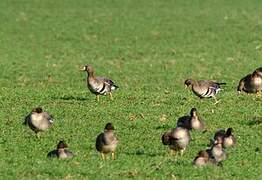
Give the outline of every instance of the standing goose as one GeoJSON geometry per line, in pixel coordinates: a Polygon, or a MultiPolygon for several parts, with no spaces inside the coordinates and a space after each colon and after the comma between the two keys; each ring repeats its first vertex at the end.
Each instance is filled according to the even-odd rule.
{"type": "Polygon", "coordinates": [[[224,85],[227,83],[221,83],[215,82],[211,80],[199,80],[187,79],[185,82],[186,87],[192,86],[191,87],[191,88],[195,95],[196,95],[201,98],[210,98],[210,97],[214,98],[216,103],[218,102],[215,96],[220,90],[221,90],[220,85],[224,85]]]}
{"type": "Polygon", "coordinates": [[[223,144],[222,142],[224,148],[232,147],[236,145],[236,139],[234,135],[233,134],[233,130],[232,128],[228,128],[227,131],[226,131],[222,129],[223,130],[218,130],[215,134],[214,139],[214,143],[217,139],[218,141],[218,138],[222,138],[223,142],[223,144]]]}
{"type": "Polygon", "coordinates": [[[53,123],[53,119],[52,115],[50,115],[46,112],[40,107],[36,107],[38,108],[34,108],[30,114],[26,117],[25,122],[24,124],[26,125],[28,124],[31,129],[37,134],[37,137],[39,137],[38,134],[39,132],[44,131],[51,127],[53,123]]]}
{"type": "Polygon", "coordinates": [[[247,93],[254,93],[259,94],[262,90],[262,67],[259,67],[261,68],[257,68],[252,74],[249,74],[240,80],[237,90],[240,94],[243,91],[247,93]]]}
{"type": "Polygon", "coordinates": [[[220,161],[226,160],[227,156],[226,153],[223,148],[223,138],[219,136],[215,141],[212,147],[211,148],[210,153],[211,151],[212,156],[217,163],[222,162],[220,161]]]}
{"type": "Polygon", "coordinates": [[[113,127],[112,123],[107,123],[105,127],[104,132],[98,135],[96,139],[96,148],[101,154],[102,159],[105,160],[106,158],[106,154],[110,153],[112,154],[112,158],[114,161],[115,157],[115,153],[118,142],[118,140],[115,134],[114,133],[114,125],[113,127]]]}
{"type": "Polygon", "coordinates": [[[176,151],[180,152],[181,154],[182,155],[188,145],[190,141],[190,134],[188,129],[181,127],[177,127],[172,129],[171,129],[163,134],[162,137],[162,143],[169,146],[171,155],[176,153],[176,151]]]}
{"type": "Polygon", "coordinates": [[[50,152],[49,152],[47,156],[50,158],[54,158],[55,157],[63,159],[67,158],[71,158],[74,157],[74,154],[68,150],[67,151],[68,146],[64,141],[60,141],[57,146],[57,149],[50,152]]]}
{"type": "Polygon", "coordinates": [[[190,112],[190,116],[184,116],[178,119],[177,126],[179,127],[183,127],[190,130],[192,129],[197,130],[202,130],[202,132],[205,128],[205,125],[201,117],[198,115],[197,110],[196,108],[192,108],[190,112]]]}
{"type": "Polygon", "coordinates": [[[93,66],[87,65],[82,69],[80,70],[85,71],[86,71],[88,75],[87,80],[87,85],[89,89],[92,93],[96,95],[97,101],[99,101],[99,95],[105,95],[109,94],[111,100],[113,98],[112,94],[112,90],[113,91],[119,87],[111,80],[107,78],[103,77],[98,77],[94,76],[94,71],[92,67],[93,66]]]}

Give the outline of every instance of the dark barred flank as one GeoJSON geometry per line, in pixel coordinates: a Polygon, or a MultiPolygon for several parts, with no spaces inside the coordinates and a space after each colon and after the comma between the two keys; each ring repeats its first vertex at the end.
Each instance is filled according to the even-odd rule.
{"type": "Polygon", "coordinates": [[[221,83],[210,80],[200,80],[186,79],[184,83],[187,87],[191,87],[191,89],[194,93],[196,95],[201,98],[214,98],[217,104],[217,102],[218,102],[215,95],[221,90],[221,85],[225,85],[227,83],[221,83]]]}
{"type": "Polygon", "coordinates": [[[91,65],[86,65],[82,70],[87,72],[88,76],[87,77],[87,86],[90,91],[91,92],[97,96],[97,100],[99,101],[99,95],[109,95],[111,99],[113,98],[112,93],[112,92],[118,88],[119,88],[112,80],[104,77],[98,77],[94,75],[94,70],[91,65]]]}

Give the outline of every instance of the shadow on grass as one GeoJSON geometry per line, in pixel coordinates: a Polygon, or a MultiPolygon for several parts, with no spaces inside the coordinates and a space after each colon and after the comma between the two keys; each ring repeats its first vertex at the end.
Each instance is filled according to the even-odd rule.
{"type": "Polygon", "coordinates": [[[70,101],[85,101],[89,99],[81,97],[77,97],[70,95],[72,96],[68,96],[56,97],[52,97],[52,99],[57,100],[57,99],[61,100],[70,101]]]}
{"type": "Polygon", "coordinates": [[[30,114],[29,114],[25,116],[23,120],[23,123],[22,124],[26,126],[27,126],[30,119],[30,114]]]}
{"type": "Polygon", "coordinates": [[[147,156],[152,157],[161,156],[165,156],[166,154],[167,153],[152,152],[146,152],[143,150],[138,150],[134,152],[125,152],[123,153],[127,155],[138,156],[147,156]]]}
{"type": "Polygon", "coordinates": [[[246,123],[249,124],[247,125],[252,126],[262,124],[262,117],[255,117],[257,116],[254,117],[246,123]]]}
{"type": "Polygon", "coordinates": [[[165,124],[155,127],[156,130],[162,129],[165,130],[173,128],[177,127],[175,126],[177,125],[172,126],[165,124]]]}

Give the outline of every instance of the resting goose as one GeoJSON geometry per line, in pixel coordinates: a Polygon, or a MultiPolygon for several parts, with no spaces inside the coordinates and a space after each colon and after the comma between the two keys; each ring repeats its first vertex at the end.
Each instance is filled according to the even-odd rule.
{"type": "Polygon", "coordinates": [[[198,167],[207,165],[208,164],[216,164],[216,163],[212,157],[211,158],[209,153],[208,150],[202,150],[200,151],[199,151],[193,162],[194,165],[198,166],[198,167]]]}
{"type": "Polygon", "coordinates": [[[58,158],[64,159],[66,158],[70,158],[74,157],[74,155],[71,151],[67,150],[68,146],[64,141],[60,141],[57,146],[57,149],[50,152],[49,152],[47,156],[51,158],[57,157],[58,158]]]}
{"type": "Polygon", "coordinates": [[[213,139],[214,143],[218,138],[222,138],[223,142],[223,144],[222,142],[224,148],[233,147],[236,145],[236,139],[234,135],[233,134],[233,130],[232,128],[228,128],[227,131],[226,131],[222,129],[218,130],[215,134],[214,137],[214,141],[213,139]]]}
{"type": "Polygon", "coordinates": [[[259,94],[262,90],[262,67],[261,67],[259,68],[258,68],[251,74],[246,75],[245,77],[241,79],[237,88],[237,90],[240,94],[243,91],[247,93],[254,93],[259,94]]]}
{"type": "Polygon", "coordinates": [[[179,118],[177,124],[178,127],[183,127],[187,129],[191,130],[191,129],[204,131],[205,129],[205,125],[202,118],[199,116],[196,108],[192,108],[190,112],[190,116],[184,116],[179,118]]]}
{"type": "Polygon", "coordinates": [[[44,131],[51,127],[53,123],[53,119],[52,115],[50,115],[46,112],[40,107],[36,107],[38,108],[34,108],[30,114],[26,117],[25,122],[24,124],[26,125],[28,124],[31,129],[37,134],[37,138],[39,132],[44,131]]]}

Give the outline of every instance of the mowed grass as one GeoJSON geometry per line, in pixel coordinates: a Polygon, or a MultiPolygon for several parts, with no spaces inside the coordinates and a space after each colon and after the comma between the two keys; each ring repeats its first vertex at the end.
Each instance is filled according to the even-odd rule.
{"type": "Polygon", "coordinates": [[[75,179],[121,179],[131,177],[141,179],[190,179],[194,178],[205,179],[262,179],[262,135],[261,126],[262,108],[261,97],[243,94],[237,95],[236,88],[240,79],[262,65],[262,1],[258,0],[243,1],[233,0],[180,0],[150,1],[128,0],[78,0],[74,1],[64,0],[1,0],[0,7],[0,85],[0,168],[1,179],[58,179],[62,178],[75,179]],[[183,157],[172,157],[168,155],[168,147],[161,145],[161,135],[167,130],[175,126],[178,118],[189,113],[191,107],[196,107],[205,120],[208,131],[204,134],[197,132],[191,132],[192,140],[183,157]],[[206,149],[209,140],[217,129],[231,127],[235,130],[238,143],[237,148],[227,149],[228,157],[221,167],[211,166],[197,168],[192,165],[192,161],[199,150],[206,149]],[[114,100],[110,101],[108,97],[100,97],[100,102],[96,102],[95,97],[87,90],[85,82],[86,74],[77,69],[86,64],[92,64],[97,74],[112,78],[120,87],[114,94],[114,100]],[[213,79],[228,84],[218,96],[221,102],[214,106],[214,100],[208,99],[201,101],[189,91],[184,89],[184,80],[189,77],[199,79],[213,79]],[[95,139],[107,122],[113,122],[120,142],[117,151],[117,159],[102,162],[95,148],[95,139]],[[42,134],[39,140],[28,127],[22,125],[25,116],[36,106],[41,106],[56,117],[53,128],[42,134]],[[69,160],[50,159],[46,158],[47,153],[55,148],[57,143],[61,138],[66,141],[76,157],[69,160]]]}

